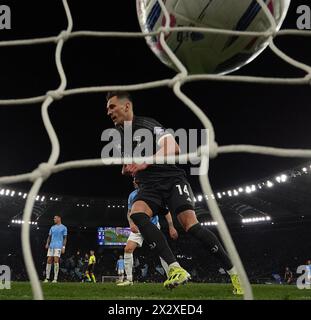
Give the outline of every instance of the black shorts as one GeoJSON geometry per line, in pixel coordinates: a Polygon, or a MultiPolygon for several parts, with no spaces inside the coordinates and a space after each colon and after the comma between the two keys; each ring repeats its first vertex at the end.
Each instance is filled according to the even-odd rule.
{"type": "Polygon", "coordinates": [[[182,212],[186,210],[194,210],[194,196],[190,185],[185,176],[181,176],[177,177],[172,177],[164,178],[156,182],[149,183],[145,182],[139,185],[138,193],[133,202],[142,201],[146,202],[153,212],[154,215],[166,215],[169,210],[172,214],[177,215],[182,212]]]}
{"type": "Polygon", "coordinates": [[[85,270],[89,273],[94,273],[94,264],[91,264],[87,266],[87,270],[85,270]]]}

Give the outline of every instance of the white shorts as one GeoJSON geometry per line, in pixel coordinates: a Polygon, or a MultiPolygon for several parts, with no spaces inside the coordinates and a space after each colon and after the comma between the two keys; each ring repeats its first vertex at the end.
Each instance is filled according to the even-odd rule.
{"type": "Polygon", "coordinates": [[[136,242],[135,243],[139,246],[137,247],[141,247],[143,243],[144,240],[141,234],[142,233],[137,233],[131,232],[129,236],[128,241],[136,242]]]}
{"type": "Polygon", "coordinates": [[[125,271],[123,270],[125,269],[118,269],[118,275],[123,275],[125,271]]]}
{"type": "Polygon", "coordinates": [[[47,257],[60,257],[61,255],[61,249],[53,249],[49,248],[47,253],[47,257]]]}
{"type": "MultiPolygon", "coordinates": [[[[142,247],[144,240],[144,239],[141,233],[135,233],[131,232],[129,236],[128,241],[132,241],[136,243],[137,243],[138,247],[142,247]]],[[[159,230],[160,228],[160,224],[155,225],[157,226],[159,230]]]]}

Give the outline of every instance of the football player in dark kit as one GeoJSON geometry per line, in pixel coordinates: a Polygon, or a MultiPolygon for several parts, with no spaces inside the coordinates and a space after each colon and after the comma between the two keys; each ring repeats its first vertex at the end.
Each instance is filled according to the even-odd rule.
{"type": "MultiPolygon", "coordinates": [[[[190,280],[190,274],[180,266],[168,245],[165,237],[159,229],[150,222],[150,218],[164,207],[168,208],[172,215],[176,216],[184,230],[189,234],[200,241],[206,250],[218,258],[224,268],[230,275],[235,294],[244,294],[236,271],[223,247],[215,235],[209,230],[201,226],[197,219],[194,209],[194,198],[191,187],[187,180],[184,170],[172,164],[133,164],[123,165],[122,174],[133,176],[140,181],[138,193],[134,200],[130,216],[145,240],[156,254],[162,257],[169,267],[169,277],[164,283],[165,288],[173,288],[190,280]]],[[[135,116],[133,109],[133,101],[131,95],[127,92],[116,91],[107,93],[107,114],[113,122],[121,137],[120,149],[122,157],[131,157],[133,153],[127,154],[129,148],[124,141],[129,138],[132,144],[131,153],[142,141],[137,130],[142,129],[148,130],[152,139],[153,149],[152,154],[146,154],[142,156],[163,156],[178,155],[180,150],[173,136],[163,128],[159,122],[151,118],[135,116]],[[126,128],[130,123],[133,137],[128,137],[126,128]]]]}

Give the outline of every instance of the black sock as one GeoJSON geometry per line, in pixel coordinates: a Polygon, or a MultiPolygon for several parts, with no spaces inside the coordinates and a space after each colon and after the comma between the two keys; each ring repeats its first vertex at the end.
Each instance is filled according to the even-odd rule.
{"type": "Polygon", "coordinates": [[[154,250],[157,255],[161,256],[164,261],[169,265],[177,261],[173,254],[170,248],[164,235],[154,224],[150,222],[150,218],[147,214],[143,213],[135,213],[131,215],[131,218],[138,228],[144,239],[151,249],[154,250]]]}
{"type": "Polygon", "coordinates": [[[214,233],[207,229],[202,227],[199,223],[189,228],[188,232],[197,239],[201,241],[208,249],[210,253],[219,259],[222,264],[222,265],[227,271],[233,268],[233,266],[228,256],[223,247],[214,233]]]}

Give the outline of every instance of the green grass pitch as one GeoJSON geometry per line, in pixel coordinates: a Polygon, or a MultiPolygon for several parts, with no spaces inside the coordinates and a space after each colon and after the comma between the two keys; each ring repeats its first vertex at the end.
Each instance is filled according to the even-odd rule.
{"type": "MultiPolygon", "coordinates": [[[[60,300],[121,300],[150,299],[148,300],[174,299],[187,300],[221,300],[242,299],[242,297],[234,296],[230,285],[224,284],[202,284],[190,283],[170,291],[164,288],[162,284],[142,283],[137,283],[130,287],[117,287],[115,283],[59,283],[55,284],[51,283],[42,284],[45,299],[60,300]]],[[[265,300],[311,300],[311,290],[299,290],[296,286],[278,285],[253,285],[253,291],[256,299],[265,300]]],[[[11,289],[0,290],[0,300],[23,300],[32,299],[30,284],[29,282],[11,282],[11,289]]]]}

